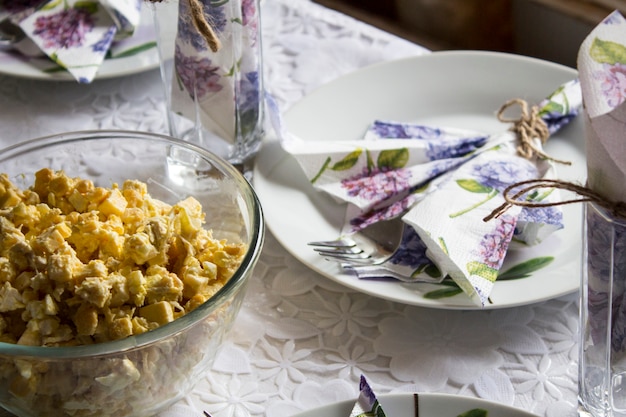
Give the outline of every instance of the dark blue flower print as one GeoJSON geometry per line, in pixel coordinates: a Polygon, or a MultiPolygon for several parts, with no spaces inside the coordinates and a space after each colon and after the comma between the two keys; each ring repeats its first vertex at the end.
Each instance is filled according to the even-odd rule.
{"type": "Polygon", "coordinates": [[[390,259],[389,261],[394,264],[408,266],[416,269],[425,265],[433,265],[432,261],[426,256],[426,246],[413,227],[405,224],[401,245],[390,259]]]}
{"type": "Polygon", "coordinates": [[[518,222],[522,222],[531,223],[552,225],[562,227],[563,223],[563,214],[561,209],[557,207],[544,207],[530,208],[524,207],[521,211],[518,217],[518,222]]]}
{"type": "Polygon", "coordinates": [[[243,74],[240,85],[237,97],[240,115],[241,133],[246,141],[247,137],[254,141],[258,129],[262,128],[259,123],[260,119],[262,115],[259,79],[259,75],[258,71],[253,71],[243,74]]]}
{"type": "Polygon", "coordinates": [[[428,139],[439,138],[442,134],[441,129],[422,125],[408,124],[380,121],[375,121],[369,129],[381,138],[403,138],[428,139]]]}
{"type": "Polygon", "coordinates": [[[478,136],[480,137],[462,138],[455,140],[438,141],[434,140],[428,142],[428,148],[427,155],[430,160],[461,157],[475,151],[486,144],[488,137],[486,136],[478,136]]]}
{"type": "Polygon", "coordinates": [[[553,134],[560,130],[563,127],[571,122],[579,113],[579,109],[573,109],[569,114],[565,115],[555,114],[542,117],[548,128],[549,133],[553,134]]]}
{"type": "Polygon", "coordinates": [[[117,31],[115,27],[110,27],[100,40],[96,43],[92,45],[93,52],[104,52],[108,51],[113,41],[114,36],[117,31]]]}

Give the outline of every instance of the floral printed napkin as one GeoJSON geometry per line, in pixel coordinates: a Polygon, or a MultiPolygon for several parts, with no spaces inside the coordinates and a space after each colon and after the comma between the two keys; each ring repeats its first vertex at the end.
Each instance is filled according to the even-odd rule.
{"type": "MultiPolygon", "coordinates": [[[[588,174],[587,187],[611,202],[626,202],[626,155],[624,151],[626,124],[626,18],[616,11],[604,19],[582,43],[578,57],[578,67],[585,109],[586,147],[588,174]]],[[[612,217],[610,213],[595,211],[589,207],[587,213],[587,241],[586,272],[587,284],[585,288],[588,318],[583,324],[590,327],[585,333],[584,352],[585,367],[597,362],[597,358],[610,357],[610,370],[619,369],[625,359],[626,347],[626,287],[622,278],[626,269],[626,259],[623,255],[626,244],[626,230],[623,218],[612,217]],[[612,352],[620,354],[609,355],[602,349],[609,339],[612,352]]],[[[601,398],[594,393],[588,398],[601,398]]],[[[595,387],[606,391],[606,387],[595,387]]]]}
{"type": "Polygon", "coordinates": [[[626,19],[618,12],[613,12],[598,25],[582,44],[578,58],[578,66],[585,105],[584,117],[587,130],[586,148],[588,172],[588,186],[608,199],[614,201],[626,201],[626,157],[624,157],[624,131],[626,124],[626,51],[626,19]]]}
{"type": "Polygon", "coordinates": [[[34,52],[44,54],[72,74],[79,83],[89,83],[94,79],[100,66],[116,41],[131,37],[139,24],[142,0],[26,0],[22,2],[8,2],[0,3],[0,16],[8,18],[20,27],[27,37],[27,43],[21,42],[15,48],[29,55],[34,52]]]}
{"type": "Polygon", "coordinates": [[[356,401],[349,417],[384,417],[386,416],[376,396],[365,377],[366,376],[361,375],[359,385],[359,395],[356,401]]]}
{"type": "Polygon", "coordinates": [[[172,83],[171,100],[172,110],[192,121],[199,121],[204,129],[229,143],[235,142],[237,133],[242,135],[244,140],[249,137],[254,137],[262,101],[259,25],[259,13],[257,0],[202,1],[203,11],[222,45],[218,51],[212,51],[192,21],[188,2],[184,1],[179,2],[178,21],[178,29],[175,45],[175,79],[172,83]]]}
{"type": "MultiPolygon", "coordinates": [[[[337,201],[347,203],[344,234],[353,233],[372,223],[402,215],[406,224],[403,245],[389,261],[382,265],[367,267],[344,265],[362,278],[390,277],[407,281],[429,281],[449,275],[467,295],[479,305],[486,303],[509,246],[513,240],[528,244],[536,244],[554,231],[562,228],[562,214],[559,208],[524,209],[515,206],[499,217],[486,222],[482,220],[504,202],[502,190],[515,182],[536,178],[556,178],[554,163],[550,160],[535,156],[528,159],[519,156],[517,151],[518,139],[503,123],[503,133],[492,135],[459,129],[388,121],[374,121],[363,140],[349,141],[304,141],[283,133],[282,146],[295,157],[314,187],[333,196],[337,201]]],[[[577,115],[582,103],[579,82],[575,79],[561,86],[539,104],[539,115],[553,134],[577,115]]],[[[536,201],[557,201],[559,192],[552,190],[525,197],[536,201]]],[[[537,139],[536,148],[542,147],[537,139]]]]}

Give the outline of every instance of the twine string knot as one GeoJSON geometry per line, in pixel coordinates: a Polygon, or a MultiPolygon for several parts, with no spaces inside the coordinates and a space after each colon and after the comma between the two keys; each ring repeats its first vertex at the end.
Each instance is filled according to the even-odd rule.
{"type": "Polygon", "coordinates": [[[536,105],[530,107],[526,101],[521,99],[513,99],[506,102],[500,109],[497,114],[498,121],[508,123],[513,123],[511,130],[516,133],[519,143],[517,150],[518,154],[526,159],[530,159],[535,156],[571,166],[571,162],[561,160],[551,157],[536,145],[537,138],[541,144],[545,144],[550,135],[548,127],[539,114],[539,109],[536,105]],[[520,118],[508,118],[504,116],[505,111],[517,104],[521,110],[520,118]]]}

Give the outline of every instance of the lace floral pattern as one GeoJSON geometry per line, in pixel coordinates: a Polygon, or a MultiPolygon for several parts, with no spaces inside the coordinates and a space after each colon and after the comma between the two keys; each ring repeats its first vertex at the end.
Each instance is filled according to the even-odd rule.
{"type": "MultiPolygon", "coordinates": [[[[198,381],[195,391],[158,417],[205,417],[205,412],[214,417],[283,417],[337,401],[357,399],[359,376],[364,373],[377,394],[432,391],[479,397],[520,407],[543,417],[567,417],[576,415],[577,305],[575,294],[528,306],[499,310],[469,312],[434,310],[393,303],[344,288],[308,268],[291,256],[269,232],[240,314],[210,373],[198,381]]],[[[423,48],[399,39],[357,21],[304,0],[264,0],[262,7],[263,44],[267,87],[284,111],[318,85],[370,63],[425,53],[423,48]]],[[[71,130],[94,129],[125,129],[164,132],[164,105],[159,74],[156,70],[144,74],[98,81],[89,86],[23,79],[0,76],[0,146],[38,136],[71,130]]]]}

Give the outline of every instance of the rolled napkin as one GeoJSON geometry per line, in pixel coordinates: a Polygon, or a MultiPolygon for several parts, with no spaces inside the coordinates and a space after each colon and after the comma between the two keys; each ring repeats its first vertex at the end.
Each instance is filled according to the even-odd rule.
{"type": "Polygon", "coordinates": [[[178,30],[175,43],[175,71],[171,94],[171,106],[173,111],[192,121],[200,122],[202,128],[231,144],[237,140],[240,146],[252,145],[244,142],[256,136],[263,100],[261,65],[261,47],[258,4],[257,0],[227,0],[223,1],[180,1],[178,13],[178,30]]]}
{"type": "Polygon", "coordinates": [[[581,80],[581,87],[585,105],[586,149],[588,173],[587,186],[611,201],[626,202],[626,159],[624,151],[626,118],[626,105],[622,105],[626,99],[626,19],[618,12],[614,12],[595,28],[582,44],[578,58],[578,68],[581,80]]]}
{"type": "MultiPolygon", "coordinates": [[[[538,243],[551,233],[563,227],[561,210],[553,207],[531,210],[515,207],[488,222],[482,220],[503,203],[502,190],[512,183],[533,178],[556,178],[554,161],[543,152],[542,143],[536,131],[505,131],[494,135],[459,129],[389,121],[374,121],[362,140],[332,141],[304,141],[283,133],[282,147],[295,157],[314,187],[347,204],[344,234],[353,233],[370,224],[400,215],[413,230],[405,230],[403,246],[387,263],[373,267],[356,267],[345,265],[361,278],[391,277],[408,281],[432,281],[434,277],[450,276],[467,295],[479,305],[486,304],[494,283],[512,239],[529,245],[538,243]],[[521,142],[520,135],[527,135],[521,142]]],[[[576,79],[560,86],[530,111],[524,102],[513,101],[506,106],[521,105],[523,114],[515,125],[523,127],[541,120],[537,127],[545,139],[566,124],[577,115],[582,103],[580,87],[576,79]]],[[[550,190],[526,196],[530,200],[549,202],[558,200],[558,191],[550,190]]],[[[500,117],[505,123],[511,121],[501,111],[500,117]]]]}
{"type": "Polygon", "coordinates": [[[625,151],[626,137],[626,20],[619,12],[613,12],[598,25],[582,43],[578,57],[578,66],[585,109],[586,149],[588,173],[587,188],[600,196],[594,200],[599,208],[588,207],[586,218],[586,241],[584,303],[581,307],[585,315],[583,322],[581,363],[590,376],[597,369],[604,369],[608,385],[599,387],[589,377],[582,386],[590,392],[584,392],[581,397],[592,406],[603,407],[614,403],[603,396],[624,398],[616,387],[611,384],[622,376],[626,359],[626,289],[623,272],[626,268],[626,260],[623,255],[626,242],[626,155],[625,151]],[[604,392],[602,398],[596,392],[604,392]]]}
{"type": "Polygon", "coordinates": [[[89,83],[94,79],[100,66],[116,42],[131,37],[140,22],[142,0],[29,0],[18,4],[0,3],[0,17],[7,19],[19,27],[27,37],[16,45],[16,49],[28,55],[44,54],[69,72],[79,83],[89,83]]]}

